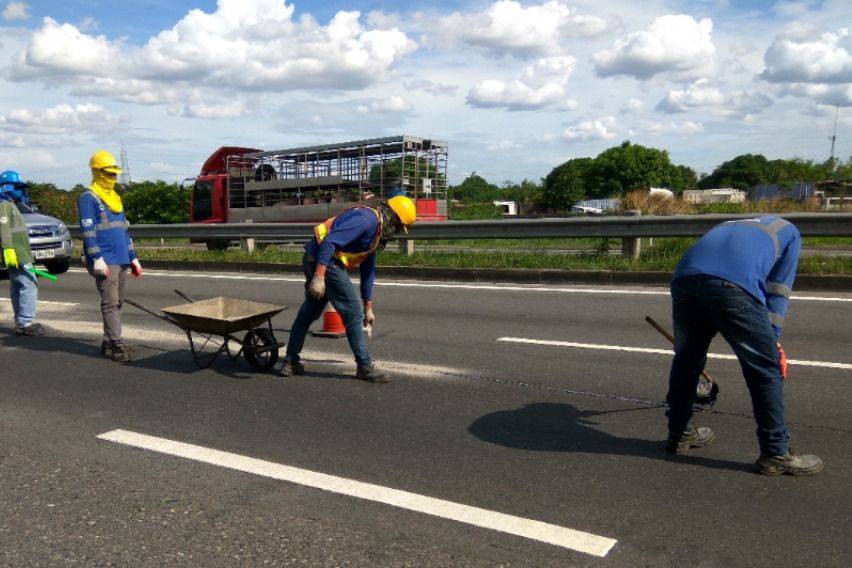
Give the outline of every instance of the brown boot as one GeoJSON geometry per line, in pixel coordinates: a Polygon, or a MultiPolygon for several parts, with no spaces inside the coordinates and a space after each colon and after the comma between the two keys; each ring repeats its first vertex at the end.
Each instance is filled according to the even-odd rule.
{"type": "Polygon", "coordinates": [[[817,455],[799,455],[791,447],[785,455],[773,455],[761,453],[756,463],[757,473],[770,476],[784,475],[785,474],[795,476],[807,476],[816,474],[822,471],[824,467],[822,460],[817,455]]]}

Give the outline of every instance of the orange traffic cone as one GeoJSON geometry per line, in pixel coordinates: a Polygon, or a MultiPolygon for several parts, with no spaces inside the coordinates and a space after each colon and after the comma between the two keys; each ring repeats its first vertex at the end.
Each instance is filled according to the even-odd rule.
{"type": "Polygon", "coordinates": [[[323,325],[322,330],[313,332],[313,335],[319,337],[338,338],[346,335],[346,329],[341,317],[330,302],[329,302],[326,309],[323,314],[323,325]]]}

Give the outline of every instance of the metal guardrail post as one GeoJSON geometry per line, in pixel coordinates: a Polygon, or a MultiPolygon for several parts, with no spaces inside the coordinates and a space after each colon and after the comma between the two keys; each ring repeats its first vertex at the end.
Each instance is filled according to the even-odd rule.
{"type": "MultiPolygon", "coordinates": [[[[622,256],[627,258],[638,259],[641,253],[641,237],[622,237],[622,256]]],[[[642,215],[641,210],[630,210],[626,212],[627,216],[638,217],[642,215]]]]}
{"type": "Polygon", "coordinates": [[[398,239],[399,253],[406,256],[412,256],[414,253],[414,240],[408,239],[398,239]]]}
{"type": "MultiPolygon", "coordinates": [[[[240,240],[242,250],[249,253],[253,253],[255,249],[255,238],[247,237],[240,240]]],[[[253,220],[250,219],[245,221],[247,223],[252,224],[253,220]]]]}

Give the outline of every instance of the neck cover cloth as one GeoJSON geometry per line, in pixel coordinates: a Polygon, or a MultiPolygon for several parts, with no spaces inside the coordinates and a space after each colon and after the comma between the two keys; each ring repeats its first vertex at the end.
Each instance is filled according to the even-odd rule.
{"type": "Polygon", "coordinates": [[[90,188],[101,201],[114,213],[120,213],[123,209],[123,205],[120,196],[114,189],[116,181],[115,175],[110,175],[103,170],[92,170],[92,181],[90,188]]]}

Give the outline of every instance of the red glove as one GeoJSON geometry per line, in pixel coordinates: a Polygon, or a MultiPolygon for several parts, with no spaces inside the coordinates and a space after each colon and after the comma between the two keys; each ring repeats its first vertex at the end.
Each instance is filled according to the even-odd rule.
{"type": "Polygon", "coordinates": [[[778,363],[779,369],[782,379],[786,380],[788,376],[787,367],[787,360],[786,353],[780,343],[777,343],[778,354],[778,363]]]}
{"type": "Polygon", "coordinates": [[[135,278],[140,278],[142,275],[142,268],[140,263],[136,258],[131,263],[130,269],[131,275],[135,278]]]}

